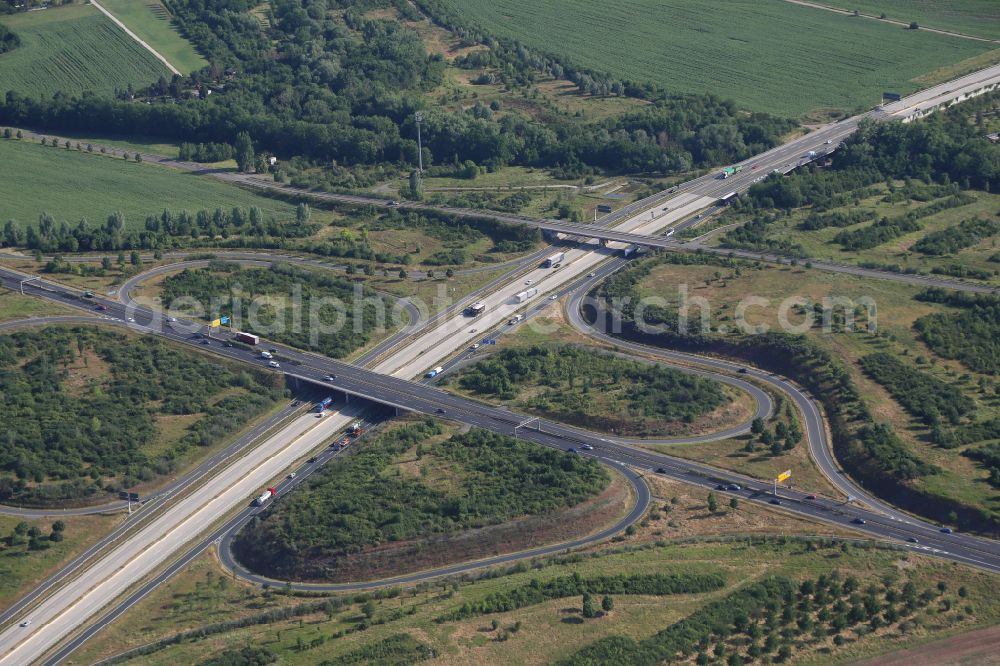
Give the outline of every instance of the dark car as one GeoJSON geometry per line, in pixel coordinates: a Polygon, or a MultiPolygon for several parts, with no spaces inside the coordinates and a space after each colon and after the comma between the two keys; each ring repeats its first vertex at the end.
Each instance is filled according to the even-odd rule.
{"type": "Polygon", "coordinates": [[[94,308],[98,311],[105,311],[108,309],[106,305],[100,304],[99,304],[94,308]]]}
{"type": "Polygon", "coordinates": [[[268,352],[273,354],[278,353],[278,350],[274,348],[272,348],[268,350],[268,352]]]}
{"type": "Polygon", "coordinates": [[[229,342],[225,342],[225,347],[231,348],[234,347],[233,343],[229,342]]]}
{"type": "Polygon", "coordinates": [[[781,501],[777,498],[773,498],[769,500],[769,503],[775,505],[780,505],[781,501]]]}
{"type": "Polygon", "coordinates": [[[946,534],[953,534],[953,529],[949,527],[945,527],[940,529],[940,532],[946,534]]]}
{"type": "Polygon", "coordinates": [[[441,414],[445,414],[446,412],[446,410],[442,408],[438,408],[436,411],[436,413],[441,414]]]}
{"type": "Polygon", "coordinates": [[[865,525],[866,523],[865,519],[859,518],[854,518],[852,521],[853,524],[861,525],[865,525]]]}
{"type": "Polygon", "coordinates": [[[723,484],[717,484],[715,488],[717,490],[726,490],[726,486],[723,484]]]}
{"type": "Polygon", "coordinates": [[[202,339],[201,344],[204,345],[209,345],[212,343],[207,339],[202,339]]]}
{"type": "Polygon", "coordinates": [[[744,374],[748,373],[748,372],[747,368],[740,368],[737,373],[744,374]]]}
{"type": "Polygon", "coordinates": [[[816,495],[812,494],[808,494],[810,495],[806,495],[805,499],[808,500],[816,500],[816,495]]]}
{"type": "Polygon", "coordinates": [[[667,470],[666,469],[662,467],[658,467],[656,470],[656,473],[662,474],[666,474],[667,472],[667,470]]]}
{"type": "Polygon", "coordinates": [[[317,458],[316,457],[312,457],[307,460],[307,463],[312,464],[316,462],[317,460],[317,458]]]}
{"type": "Polygon", "coordinates": [[[572,453],[576,453],[578,452],[576,448],[572,447],[571,447],[567,449],[567,452],[572,453]]]}
{"type": "Polygon", "coordinates": [[[726,488],[726,490],[731,491],[738,491],[743,490],[741,486],[737,484],[729,484],[726,488]]]}
{"type": "Polygon", "coordinates": [[[910,543],[919,543],[919,540],[915,537],[910,537],[906,540],[910,543]]]}

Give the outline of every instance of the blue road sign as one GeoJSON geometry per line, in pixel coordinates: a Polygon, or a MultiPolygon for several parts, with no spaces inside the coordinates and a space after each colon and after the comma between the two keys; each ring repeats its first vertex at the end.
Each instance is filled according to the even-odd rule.
{"type": "Polygon", "coordinates": [[[221,316],[220,319],[220,323],[223,324],[229,324],[230,322],[230,317],[226,316],[221,316]]]}

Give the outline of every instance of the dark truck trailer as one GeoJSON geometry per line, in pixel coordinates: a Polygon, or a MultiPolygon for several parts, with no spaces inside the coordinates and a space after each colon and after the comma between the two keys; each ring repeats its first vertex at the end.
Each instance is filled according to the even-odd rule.
{"type": "Polygon", "coordinates": [[[259,336],[243,332],[238,332],[233,336],[236,340],[245,344],[251,345],[255,345],[259,344],[260,340],[259,336]]]}

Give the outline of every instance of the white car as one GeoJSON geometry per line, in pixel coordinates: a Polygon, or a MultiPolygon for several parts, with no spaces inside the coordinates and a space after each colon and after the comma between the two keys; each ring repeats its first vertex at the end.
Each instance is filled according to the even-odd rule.
{"type": "Polygon", "coordinates": [[[135,321],[134,317],[128,317],[126,321],[134,323],[135,321]]]}
{"type": "Polygon", "coordinates": [[[478,329],[474,328],[473,328],[468,332],[472,333],[476,333],[478,329]]]}
{"type": "Polygon", "coordinates": [[[583,450],[587,450],[589,451],[594,449],[595,448],[591,445],[587,444],[580,445],[583,450]]]}
{"type": "Polygon", "coordinates": [[[176,318],[171,316],[172,317],[168,317],[168,321],[172,323],[177,321],[177,319],[176,318]]]}
{"type": "Polygon", "coordinates": [[[590,272],[587,277],[589,278],[593,278],[596,277],[596,273],[594,272],[590,272]]]}
{"type": "Polygon", "coordinates": [[[273,360],[272,360],[267,364],[272,368],[279,368],[280,366],[278,362],[273,360]]]}
{"type": "Polygon", "coordinates": [[[529,279],[524,282],[525,285],[529,285],[533,284],[533,280],[531,279],[529,279]]]}
{"type": "Polygon", "coordinates": [[[289,479],[293,479],[296,478],[297,474],[296,472],[293,472],[289,474],[287,478],[289,479]]]}
{"type": "Polygon", "coordinates": [[[334,377],[331,375],[326,375],[328,376],[324,376],[323,379],[325,381],[334,381],[335,377],[334,377]]]}
{"type": "Polygon", "coordinates": [[[474,343],[471,347],[470,349],[473,350],[477,350],[482,345],[479,343],[474,343]]]}
{"type": "Polygon", "coordinates": [[[550,300],[556,300],[559,298],[558,294],[554,294],[550,296],[550,300]]]}

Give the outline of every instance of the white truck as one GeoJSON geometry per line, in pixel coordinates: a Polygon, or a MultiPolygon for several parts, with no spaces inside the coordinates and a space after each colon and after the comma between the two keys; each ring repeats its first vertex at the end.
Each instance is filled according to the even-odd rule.
{"type": "Polygon", "coordinates": [[[276,489],[272,487],[266,489],[266,491],[256,498],[253,502],[254,506],[261,506],[274,496],[276,493],[276,489]]]}
{"type": "Polygon", "coordinates": [[[558,252],[546,258],[542,265],[543,268],[550,268],[562,262],[565,258],[565,252],[558,252]]]}
{"type": "Polygon", "coordinates": [[[533,287],[521,292],[518,292],[515,296],[515,301],[518,303],[522,303],[526,301],[530,298],[538,294],[538,288],[533,287]]]}
{"type": "Polygon", "coordinates": [[[428,378],[432,378],[443,372],[443,367],[437,366],[424,375],[428,378]]]}
{"type": "Polygon", "coordinates": [[[261,351],[260,356],[264,359],[271,359],[273,358],[272,354],[266,351],[261,351]]]}

